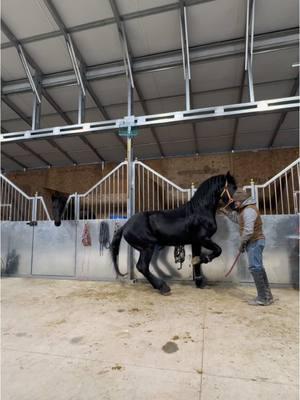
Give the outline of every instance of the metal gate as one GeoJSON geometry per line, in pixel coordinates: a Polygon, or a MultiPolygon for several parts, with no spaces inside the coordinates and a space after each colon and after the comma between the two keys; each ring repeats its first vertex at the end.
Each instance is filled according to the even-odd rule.
{"type": "Polygon", "coordinates": [[[255,185],[253,180],[249,186],[245,186],[244,188],[251,191],[252,197],[256,199],[257,206],[263,215],[278,215],[295,214],[299,213],[300,175],[300,157],[265,183],[260,185],[255,185]]]}

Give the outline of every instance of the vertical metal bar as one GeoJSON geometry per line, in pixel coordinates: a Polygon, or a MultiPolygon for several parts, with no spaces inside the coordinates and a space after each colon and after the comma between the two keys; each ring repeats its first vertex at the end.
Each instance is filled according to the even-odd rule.
{"type": "Polygon", "coordinates": [[[145,211],[145,170],[143,166],[142,168],[142,176],[143,180],[142,187],[143,185],[142,194],[142,201],[143,207],[142,211],[145,211]]]}
{"type": "Polygon", "coordinates": [[[248,69],[247,73],[248,77],[248,84],[249,94],[250,102],[255,102],[254,90],[253,79],[252,71],[252,67],[249,63],[249,59],[248,61],[248,69]]]}
{"type": "Polygon", "coordinates": [[[169,209],[169,183],[167,183],[167,209],[169,209]]]}
{"type": "Polygon", "coordinates": [[[278,208],[277,193],[277,181],[274,181],[274,189],[275,201],[276,215],[278,215],[278,208]]]}
{"type": "Polygon", "coordinates": [[[282,214],[284,214],[284,210],[283,199],[282,184],[281,179],[281,175],[279,178],[280,186],[280,190],[281,204],[282,214]]]}
{"type": "Polygon", "coordinates": [[[160,188],[159,181],[159,177],[157,174],[157,210],[160,210],[160,188]]]}
{"type": "Polygon", "coordinates": [[[119,219],[120,213],[119,207],[120,205],[120,197],[121,199],[120,190],[120,176],[119,171],[120,173],[120,167],[117,171],[117,214],[119,219]]]}
{"type": "Polygon", "coordinates": [[[149,171],[147,168],[147,207],[148,205],[147,210],[150,210],[150,199],[149,184],[149,171]]]}
{"type": "Polygon", "coordinates": [[[41,101],[41,79],[40,75],[36,73],[34,79],[35,84],[36,86],[37,94],[34,93],[33,102],[32,122],[32,130],[35,130],[40,129],[41,109],[42,104],[41,101]],[[38,93],[39,99],[37,96],[38,93]]]}
{"type": "Polygon", "coordinates": [[[270,189],[271,185],[268,185],[269,197],[269,203],[270,213],[272,216],[272,209],[271,194],[271,190],[270,189]]]}
{"type": "Polygon", "coordinates": [[[290,215],[290,207],[289,192],[288,181],[287,176],[287,172],[285,172],[285,176],[286,188],[287,204],[288,215],[289,213],[290,215]]]}
{"type": "Polygon", "coordinates": [[[162,209],[165,209],[165,204],[164,200],[165,202],[164,193],[165,189],[164,184],[165,182],[163,178],[162,181],[162,209]]]}
{"type": "Polygon", "coordinates": [[[295,192],[294,177],[294,169],[292,166],[291,171],[292,183],[292,187],[293,199],[294,209],[294,213],[296,213],[295,200],[295,194],[294,196],[295,192]]]}
{"type": "Polygon", "coordinates": [[[111,186],[110,177],[109,175],[108,182],[108,194],[109,198],[108,205],[108,217],[110,220],[111,216],[111,206],[110,208],[111,200],[111,186]]]}
{"type": "Polygon", "coordinates": [[[152,172],[151,176],[152,178],[152,209],[155,210],[155,184],[154,179],[155,181],[155,176],[152,172]]]}
{"type": "Polygon", "coordinates": [[[247,0],[246,20],[246,35],[245,52],[245,71],[247,71],[248,67],[248,49],[249,43],[248,45],[249,39],[249,17],[250,3],[249,5],[250,0],[247,0]]]}
{"type": "Polygon", "coordinates": [[[175,201],[174,196],[174,188],[172,185],[172,206],[173,210],[175,206],[174,203],[174,199],[175,201]]]}
{"type": "Polygon", "coordinates": [[[263,186],[262,190],[263,188],[263,201],[264,211],[264,215],[266,215],[266,210],[265,195],[265,189],[263,186]]]}
{"type": "Polygon", "coordinates": [[[85,122],[85,107],[86,97],[83,93],[81,87],[79,87],[78,90],[78,116],[77,120],[78,124],[81,124],[85,122]]]}
{"type": "Polygon", "coordinates": [[[253,61],[253,54],[254,36],[254,30],[255,12],[255,0],[252,0],[251,20],[251,36],[250,53],[250,59],[251,67],[252,69],[253,61]]]}

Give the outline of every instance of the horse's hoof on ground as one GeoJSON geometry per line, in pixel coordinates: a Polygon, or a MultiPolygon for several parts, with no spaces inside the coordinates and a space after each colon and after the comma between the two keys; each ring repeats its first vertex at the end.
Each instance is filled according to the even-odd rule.
{"type": "Polygon", "coordinates": [[[162,286],[159,290],[160,294],[164,295],[165,296],[171,295],[171,290],[166,284],[162,286]]]}
{"type": "Polygon", "coordinates": [[[204,278],[196,278],[195,280],[195,284],[197,288],[201,288],[201,289],[205,288],[207,284],[207,280],[204,278]]]}

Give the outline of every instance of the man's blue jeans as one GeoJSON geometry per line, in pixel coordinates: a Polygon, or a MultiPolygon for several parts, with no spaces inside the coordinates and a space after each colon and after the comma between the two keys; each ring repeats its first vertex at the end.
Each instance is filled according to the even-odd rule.
{"type": "Polygon", "coordinates": [[[264,269],[263,264],[263,252],[265,245],[265,239],[261,239],[256,241],[252,241],[248,244],[246,249],[248,258],[250,272],[252,271],[257,272],[261,271],[264,269]]]}

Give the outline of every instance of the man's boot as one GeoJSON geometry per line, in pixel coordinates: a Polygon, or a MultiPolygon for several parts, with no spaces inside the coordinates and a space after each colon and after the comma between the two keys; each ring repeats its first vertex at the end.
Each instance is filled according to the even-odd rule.
{"type": "Polygon", "coordinates": [[[264,271],[262,270],[260,271],[251,271],[251,275],[252,275],[254,280],[257,292],[257,297],[253,300],[248,302],[249,305],[262,306],[266,306],[272,304],[273,300],[269,298],[268,298],[266,286],[264,276],[264,271]]]}
{"type": "Polygon", "coordinates": [[[265,269],[263,269],[263,277],[265,285],[266,292],[266,296],[267,300],[271,302],[272,304],[273,302],[273,295],[272,295],[268,279],[265,269]]]}

